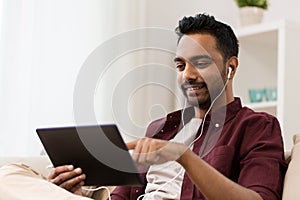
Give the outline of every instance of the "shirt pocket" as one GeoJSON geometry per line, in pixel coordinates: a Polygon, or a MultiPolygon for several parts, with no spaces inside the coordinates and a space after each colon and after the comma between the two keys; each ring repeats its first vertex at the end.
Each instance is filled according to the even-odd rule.
{"type": "Polygon", "coordinates": [[[235,152],[235,148],[231,146],[229,146],[223,145],[225,146],[220,146],[216,147],[207,155],[203,158],[204,160],[214,168],[220,172],[224,175],[230,178],[233,167],[234,158],[235,152]]]}

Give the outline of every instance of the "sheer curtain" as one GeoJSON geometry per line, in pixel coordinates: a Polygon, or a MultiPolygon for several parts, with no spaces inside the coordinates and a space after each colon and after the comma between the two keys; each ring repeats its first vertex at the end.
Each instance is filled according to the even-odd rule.
{"type": "Polygon", "coordinates": [[[31,77],[30,72],[33,59],[33,17],[33,2],[29,1],[25,4],[21,2],[13,1],[2,1],[2,8],[1,31],[1,113],[1,117],[0,121],[1,125],[1,148],[0,152],[4,155],[8,155],[16,153],[21,149],[25,150],[22,146],[26,143],[28,143],[29,114],[30,110],[30,83],[31,77]]]}
{"type": "MultiPolygon", "coordinates": [[[[100,0],[53,0],[49,1],[31,0],[24,1],[20,0],[3,0],[1,11],[1,38],[0,77],[1,81],[0,92],[0,156],[25,155],[39,155],[42,148],[34,130],[39,127],[69,125],[74,124],[73,107],[73,94],[76,78],[86,58],[99,45],[117,33],[144,26],[144,7],[145,1],[133,0],[112,1],[100,0]]],[[[107,121],[114,121],[109,116],[107,121]]]]}
{"type": "MultiPolygon", "coordinates": [[[[114,0],[110,1],[104,0],[53,0],[49,1],[33,0],[2,0],[0,36],[1,45],[0,64],[0,133],[1,137],[0,144],[0,156],[10,156],[39,155],[42,149],[40,142],[35,132],[35,128],[42,127],[70,125],[75,124],[74,118],[73,101],[74,86],[83,64],[91,53],[99,46],[116,35],[127,31],[146,26],[147,4],[145,0],[114,0]]],[[[162,87],[143,87],[142,92],[137,92],[125,101],[131,101],[127,109],[130,113],[130,118],[144,128],[150,120],[176,107],[173,102],[174,95],[172,92],[166,93],[162,87]],[[160,95],[152,95],[152,92],[160,92],[160,95]],[[162,99],[163,105],[158,104],[162,99]],[[170,105],[163,109],[166,104],[170,105]]],[[[99,85],[95,97],[95,107],[98,123],[115,122],[111,109],[111,99],[106,100],[107,96],[111,89],[109,85],[113,82],[117,84],[126,74],[144,63],[145,54],[140,56],[140,52],[135,52],[126,57],[122,56],[119,60],[112,62],[112,71],[108,71],[109,79],[99,80],[99,85]],[[104,85],[104,90],[100,89],[104,85]]],[[[170,73],[163,77],[173,84],[174,74],[170,73]]],[[[172,55],[167,53],[165,65],[169,65],[172,55]]],[[[152,52],[148,52],[149,56],[148,63],[151,57],[157,59],[152,52]]],[[[147,77],[147,72],[153,75],[153,71],[145,72],[141,78],[147,77]]]]}

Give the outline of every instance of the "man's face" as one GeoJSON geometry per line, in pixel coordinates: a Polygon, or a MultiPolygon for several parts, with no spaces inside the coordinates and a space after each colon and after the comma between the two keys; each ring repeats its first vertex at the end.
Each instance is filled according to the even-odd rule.
{"type": "Polygon", "coordinates": [[[194,106],[198,106],[201,108],[208,108],[213,100],[221,91],[224,86],[224,82],[226,78],[226,69],[224,65],[222,54],[220,52],[217,48],[215,38],[208,34],[192,34],[190,35],[184,35],[179,42],[176,53],[175,62],[176,67],[178,71],[178,83],[181,87],[181,88],[189,103],[194,106]]]}

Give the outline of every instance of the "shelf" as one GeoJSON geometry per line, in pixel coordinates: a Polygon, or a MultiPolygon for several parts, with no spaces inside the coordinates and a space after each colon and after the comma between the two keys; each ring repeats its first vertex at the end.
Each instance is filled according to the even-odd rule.
{"type": "Polygon", "coordinates": [[[250,37],[268,32],[276,31],[281,27],[285,25],[285,21],[283,20],[279,20],[281,21],[276,21],[269,23],[264,23],[253,25],[243,27],[235,29],[235,32],[238,38],[249,37],[250,37]]]}
{"type": "Polygon", "coordinates": [[[236,34],[238,38],[248,37],[250,36],[251,37],[256,35],[261,34],[268,32],[277,31],[281,29],[286,29],[286,27],[293,29],[300,29],[299,24],[300,23],[289,21],[283,20],[280,20],[271,22],[265,23],[263,23],[252,25],[241,27],[235,28],[234,31],[236,34]]]}
{"type": "Polygon", "coordinates": [[[300,101],[300,96],[297,92],[297,82],[299,79],[300,69],[298,65],[298,60],[300,48],[300,40],[298,40],[300,32],[300,24],[283,20],[242,27],[235,29],[239,43],[239,66],[236,71],[236,75],[233,82],[233,87],[235,95],[241,97],[243,104],[248,107],[256,111],[269,113],[277,117],[281,127],[284,138],[285,148],[290,149],[292,145],[292,135],[300,131],[300,126],[297,109],[300,101]],[[271,102],[250,103],[248,91],[251,89],[258,89],[260,88],[277,88],[277,101],[271,102]]]}

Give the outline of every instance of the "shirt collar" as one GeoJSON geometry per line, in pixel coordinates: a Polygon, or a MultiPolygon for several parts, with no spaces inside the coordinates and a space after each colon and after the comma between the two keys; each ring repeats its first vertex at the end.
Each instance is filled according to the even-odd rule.
{"type": "MultiPolygon", "coordinates": [[[[234,100],[225,106],[222,107],[213,112],[208,113],[206,118],[205,121],[211,121],[209,120],[219,121],[220,119],[224,119],[225,116],[225,120],[221,120],[225,122],[225,123],[233,118],[242,108],[241,101],[239,97],[235,97],[234,100]]],[[[176,119],[181,121],[182,113],[183,115],[184,124],[188,123],[194,116],[195,114],[194,108],[193,107],[189,107],[169,114],[168,113],[167,117],[169,120],[176,119]]]]}

